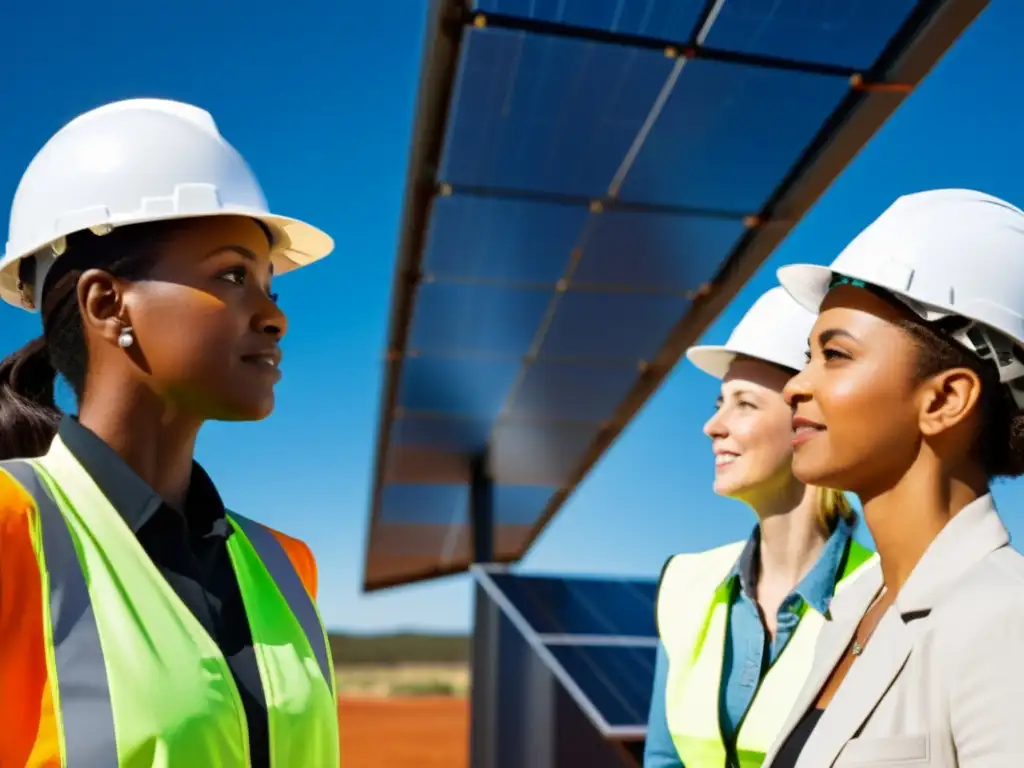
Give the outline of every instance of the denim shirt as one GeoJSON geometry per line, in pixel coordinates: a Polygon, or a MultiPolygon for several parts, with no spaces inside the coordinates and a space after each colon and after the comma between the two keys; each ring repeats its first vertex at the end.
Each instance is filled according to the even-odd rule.
{"type": "MultiPolygon", "coordinates": [[[[731,587],[728,623],[723,656],[722,684],[718,703],[721,729],[725,744],[731,748],[743,719],[765,674],[784,649],[799,622],[803,604],[824,615],[828,609],[853,530],[852,524],[840,521],[813,567],[780,605],[777,615],[777,632],[772,641],[762,621],[755,597],[759,542],[759,527],[755,528],[735,565],[725,579],[731,587]]],[[[668,727],[665,705],[668,662],[663,646],[658,642],[653,689],[644,756],[644,768],[684,768],[672,741],[668,727]]]]}

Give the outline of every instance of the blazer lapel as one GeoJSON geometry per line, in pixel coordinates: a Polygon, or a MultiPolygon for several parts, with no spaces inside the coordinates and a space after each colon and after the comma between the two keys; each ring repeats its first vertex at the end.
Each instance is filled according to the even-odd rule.
{"type": "MultiPolygon", "coordinates": [[[[808,740],[797,764],[799,768],[819,768],[832,765],[848,741],[855,737],[903,668],[912,650],[914,631],[905,621],[905,616],[929,611],[949,587],[968,569],[991,551],[1007,545],[1009,538],[988,494],[968,505],[946,525],[919,561],[877,627],[862,656],[856,660],[808,740]]],[[[831,630],[826,653],[820,653],[794,713],[783,733],[788,734],[814,700],[852,638],[858,624],[882,585],[881,568],[876,565],[850,588],[849,593],[837,598],[834,608],[834,626],[831,630]]]]}
{"type": "Polygon", "coordinates": [[[880,567],[877,562],[864,570],[832,603],[828,619],[818,638],[813,665],[784,726],[766,756],[764,766],[768,767],[783,742],[814,703],[842,655],[851,642],[860,619],[881,588],[882,578],[880,567]]]}
{"type": "Polygon", "coordinates": [[[876,629],[862,656],[856,659],[805,745],[798,766],[831,766],[847,742],[855,736],[904,666],[912,648],[912,634],[905,624],[897,607],[893,605],[888,609],[876,629]]]}

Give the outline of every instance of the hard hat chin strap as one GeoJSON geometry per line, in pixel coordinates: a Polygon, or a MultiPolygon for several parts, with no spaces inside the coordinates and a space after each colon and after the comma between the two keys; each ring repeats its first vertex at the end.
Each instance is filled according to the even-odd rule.
{"type": "Polygon", "coordinates": [[[970,323],[950,333],[952,338],[983,360],[993,363],[997,369],[1000,382],[1008,388],[1019,410],[1024,410],[1024,363],[1019,359],[1015,343],[1011,340],[975,322],[970,323]]]}
{"type": "MultiPolygon", "coordinates": [[[[64,256],[67,251],[67,236],[59,238],[46,247],[29,257],[23,259],[19,268],[19,289],[22,295],[22,302],[28,309],[42,309],[42,294],[47,278],[58,258],[64,256]]],[[[109,224],[101,224],[88,228],[95,236],[102,236],[108,234],[114,230],[114,226],[109,224]]]]}
{"type": "Polygon", "coordinates": [[[41,311],[42,307],[42,294],[46,279],[56,262],[58,255],[49,247],[22,262],[29,268],[23,272],[29,272],[27,281],[23,279],[22,293],[23,301],[31,301],[31,307],[41,311]]]}

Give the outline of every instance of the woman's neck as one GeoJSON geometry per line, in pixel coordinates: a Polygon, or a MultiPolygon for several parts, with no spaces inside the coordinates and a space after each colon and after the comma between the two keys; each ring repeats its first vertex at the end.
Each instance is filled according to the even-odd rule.
{"type": "Polygon", "coordinates": [[[967,505],[988,491],[986,481],[979,477],[967,480],[918,466],[912,468],[891,488],[870,496],[862,496],[863,515],[880,558],[883,578],[887,591],[894,595],[898,593],[930,545],[949,521],[967,505]]]}
{"type": "MultiPolygon", "coordinates": [[[[200,423],[169,409],[161,399],[141,386],[121,388],[115,396],[86,397],[80,408],[79,421],[104,441],[168,504],[178,509],[183,509],[190,481],[195,443],[200,423]]],[[[111,390],[98,387],[90,391],[107,392],[111,390]]]]}
{"type": "Polygon", "coordinates": [[[760,538],[758,588],[788,594],[813,567],[820,555],[827,537],[819,524],[817,511],[817,489],[801,484],[789,494],[778,494],[753,508],[760,522],[759,529],[760,538]]]}

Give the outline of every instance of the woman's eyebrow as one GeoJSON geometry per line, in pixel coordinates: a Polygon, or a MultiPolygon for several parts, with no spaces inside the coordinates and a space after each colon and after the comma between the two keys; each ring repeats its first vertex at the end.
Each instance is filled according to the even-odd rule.
{"type": "Polygon", "coordinates": [[[818,342],[820,346],[822,346],[837,338],[846,338],[856,342],[857,338],[854,335],[842,329],[826,329],[821,332],[818,337],[818,342]]]}
{"type": "Polygon", "coordinates": [[[256,254],[251,250],[241,245],[233,244],[229,244],[216,247],[206,255],[211,256],[228,251],[236,253],[244,258],[248,260],[255,261],[259,260],[256,254]]]}

